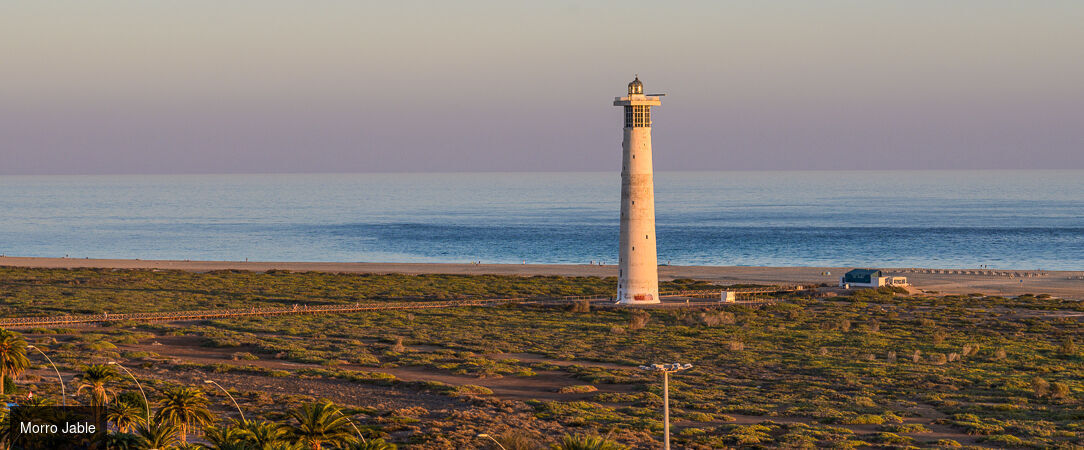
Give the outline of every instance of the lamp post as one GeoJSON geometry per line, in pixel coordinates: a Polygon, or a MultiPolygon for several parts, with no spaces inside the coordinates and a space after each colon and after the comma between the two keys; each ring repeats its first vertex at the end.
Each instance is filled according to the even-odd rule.
{"type": "Polygon", "coordinates": [[[36,350],[43,355],[53,368],[56,373],[62,388],[62,406],[66,406],[66,388],[63,379],[56,366],[46,354],[39,348],[33,345],[28,345],[26,348],[36,350]]]}
{"type": "Polygon", "coordinates": [[[341,411],[341,409],[335,408],[336,412],[343,417],[348,420],[348,421],[352,426],[355,430],[359,438],[363,444],[368,442],[367,441],[362,434],[360,430],[352,420],[341,411]]]}
{"type": "Polygon", "coordinates": [[[224,388],[215,381],[210,379],[204,380],[205,384],[213,384],[225,393],[231,400],[234,404],[238,411],[240,415],[242,420],[242,424],[247,425],[247,420],[244,415],[242,410],[239,405],[236,401],[234,397],[224,388]]]}
{"type": "Polygon", "coordinates": [[[669,374],[692,368],[692,364],[671,363],[673,364],[656,364],[639,366],[640,369],[653,372],[660,372],[663,374],[664,406],[664,450],[670,450],[670,437],[669,414],[668,380],[669,374]]]}
{"type": "Polygon", "coordinates": [[[140,391],[145,403],[145,409],[146,423],[148,427],[150,424],[150,405],[144,390],[136,377],[125,367],[119,363],[115,361],[110,361],[106,364],[115,365],[119,367],[127,373],[133,380],[137,385],[140,391]]]}
{"type": "Polygon", "coordinates": [[[478,434],[477,437],[482,438],[486,438],[492,441],[502,450],[507,450],[502,444],[490,435],[488,434],[482,433],[484,434],[478,434]]]}

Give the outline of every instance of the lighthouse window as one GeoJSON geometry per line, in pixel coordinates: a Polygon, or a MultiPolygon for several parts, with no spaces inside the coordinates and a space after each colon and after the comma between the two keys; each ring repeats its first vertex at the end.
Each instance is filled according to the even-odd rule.
{"type": "Polygon", "coordinates": [[[650,111],[649,106],[644,105],[642,106],[638,105],[633,107],[633,123],[634,127],[645,127],[650,126],[650,111]]]}
{"type": "Polygon", "coordinates": [[[650,107],[645,105],[635,105],[631,106],[625,106],[625,128],[638,127],[648,127],[651,125],[650,116],[650,107]]]}

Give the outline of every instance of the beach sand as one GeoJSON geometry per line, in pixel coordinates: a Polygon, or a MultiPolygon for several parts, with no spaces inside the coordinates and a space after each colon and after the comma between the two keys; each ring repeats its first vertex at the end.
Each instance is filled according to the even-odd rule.
{"type": "MultiPolygon", "coordinates": [[[[0,266],[54,268],[168,269],[192,271],[207,271],[228,269],[254,271],[280,270],[355,273],[450,274],[489,274],[522,276],[545,275],[576,276],[616,276],[617,268],[613,265],[465,264],[407,263],[293,262],[197,261],[50,258],[2,256],[0,266]]],[[[1023,278],[985,275],[901,273],[918,289],[946,294],[981,293],[991,295],[1047,294],[1084,301],[1084,271],[1043,271],[1043,275],[1023,278]]],[[[723,283],[788,284],[826,283],[836,286],[839,276],[851,268],[835,267],[757,267],[735,266],[659,266],[660,279],[690,278],[723,283]]],[[[892,269],[882,268],[891,274],[892,269]]]]}

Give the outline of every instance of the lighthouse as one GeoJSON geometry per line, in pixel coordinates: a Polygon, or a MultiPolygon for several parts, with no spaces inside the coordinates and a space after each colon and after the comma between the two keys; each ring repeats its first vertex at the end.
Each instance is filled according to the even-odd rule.
{"type": "Polygon", "coordinates": [[[622,152],[619,269],[617,300],[619,304],[642,304],[659,303],[658,286],[658,273],[655,226],[650,107],[661,105],[661,100],[656,96],[645,96],[642,83],[637,76],[628,86],[628,97],[616,97],[613,104],[624,108],[624,120],[622,152]]]}

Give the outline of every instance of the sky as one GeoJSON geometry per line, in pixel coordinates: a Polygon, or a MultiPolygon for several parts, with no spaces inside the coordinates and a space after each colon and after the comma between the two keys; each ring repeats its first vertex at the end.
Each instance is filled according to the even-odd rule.
{"type": "Polygon", "coordinates": [[[648,93],[667,93],[652,118],[656,170],[884,169],[1084,169],[1084,2],[1077,0],[736,1],[610,2],[460,0],[455,2],[125,0],[69,1],[0,1],[0,174],[318,173],[345,172],[582,171],[619,170],[622,114],[611,102],[638,73],[648,93]]]}

